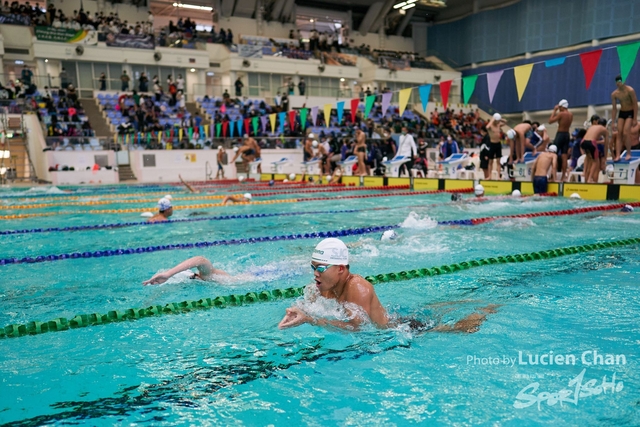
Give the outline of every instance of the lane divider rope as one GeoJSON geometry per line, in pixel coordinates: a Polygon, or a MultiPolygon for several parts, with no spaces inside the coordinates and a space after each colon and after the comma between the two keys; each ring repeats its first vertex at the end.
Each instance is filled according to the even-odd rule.
{"type": "MultiPolygon", "coordinates": [[[[299,297],[303,295],[305,287],[292,287],[259,292],[252,292],[242,295],[235,294],[153,306],[145,308],[133,308],[122,310],[110,310],[105,314],[96,313],[86,314],[79,314],[71,318],[60,317],[46,322],[33,321],[22,324],[10,324],[0,330],[0,339],[21,337],[46,333],[99,325],[171,314],[178,314],[213,308],[224,308],[299,297]]],[[[478,259],[437,267],[418,269],[364,277],[373,284],[393,282],[453,273],[467,269],[489,265],[534,261],[640,243],[640,237],[628,239],[560,248],[535,252],[478,259]]]]}

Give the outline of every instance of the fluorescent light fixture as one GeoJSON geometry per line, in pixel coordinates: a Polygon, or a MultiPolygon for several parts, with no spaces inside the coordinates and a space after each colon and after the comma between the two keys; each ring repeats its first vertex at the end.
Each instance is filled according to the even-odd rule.
{"type": "Polygon", "coordinates": [[[0,175],[4,175],[6,173],[7,169],[6,167],[2,167],[1,169],[0,167],[0,175]]]}
{"type": "Polygon", "coordinates": [[[408,4],[402,7],[402,10],[407,10],[416,6],[416,4],[414,3],[410,4],[408,4]]]}
{"type": "Polygon", "coordinates": [[[310,19],[310,23],[313,23],[314,21],[314,19],[310,19]]]}
{"type": "Polygon", "coordinates": [[[190,71],[191,72],[193,73],[197,70],[195,68],[191,68],[190,71]]]}
{"type": "Polygon", "coordinates": [[[207,72],[206,75],[210,77],[215,75],[215,73],[213,72],[207,72]]]}
{"type": "Polygon", "coordinates": [[[10,151],[6,150],[4,151],[0,151],[0,158],[10,158],[10,151]]]}
{"type": "Polygon", "coordinates": [[[406,1],[403,2],[399,3],[393,6],[394,9],[398,9],[408,4],[407,3],[406,1]]]}
{"type": "Polygon", "coordinates": [[[340,78],[340,82],[344,82],[346,80],[344,78],[340,78]]]}
{"type": "Polygon", "coordinates": [[[24,61],[20,60],[15,60],[15,64],[18,65],[23,65],[24,63],[24,61]]]}
{"type": "Polygon", "coordinates": [[[44,62],[47,63],[48,63],[48,59],[45,59],[44,62]]]}
{"type": "Polygon", "coordinates": [[[178,3],[173,3],[173,7],[192,9],[196,10],[200,10],[209,12],[213,10],[213,7],[195,5],[178,3]]]}
{"type": "Polygon", "coordinates": [[[415,3],[418,1],[416,0],[407,0],[406,3],[408,4],[415,3]]]}

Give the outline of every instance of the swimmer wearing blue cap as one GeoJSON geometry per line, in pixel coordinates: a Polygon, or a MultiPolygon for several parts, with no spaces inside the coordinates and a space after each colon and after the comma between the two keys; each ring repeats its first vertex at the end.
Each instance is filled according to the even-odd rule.
{"type": "Polygon", "coordinates": [[[447,332],[475,332],[486,318],[486,314],[495,312],[492,305],[479,310],[483,313],[474,313],[452,325],[439,325],[434,327],[430,324],[425,324],[414,319],[391,319],[382,305],[371,283],[362,277],[351,273],[349,263],[349,251],[344,242],[335,238],[328,238],[320,242],[315,248],[312,255],[311,266],[314,273],[315,285],[321,297],[334,300],[345,305],[354,304],[362,308],[363,313],[344,307],[350,320],[346,321],[312,317],[299,307],[294,306],[287,309],[284,317],[278,325],[279,329],[284,329],[299,326],[306,323],[313,325],[335,327],[348,330],[357,330],[363,322],[370,320],[377,328],[385,328],[394,327],[400,324],[407,324],[413,329],[447,332]],[[368,318],[363,318],[362,314],[366,314],[368,318]]]}

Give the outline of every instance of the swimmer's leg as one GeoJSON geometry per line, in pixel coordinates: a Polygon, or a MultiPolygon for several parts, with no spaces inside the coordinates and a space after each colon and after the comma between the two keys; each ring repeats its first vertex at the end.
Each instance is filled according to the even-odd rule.
{"type": "Polygon", "coordinates": [[[473,313],[452,325],[439,325],[430,330],[432,331],[454,333],[473,333],[478,331],[480,326],[486,319],[487,314],[491,314],[495,313],[499,305],[492,304],[477,310],[480,312],[473,313]]]}

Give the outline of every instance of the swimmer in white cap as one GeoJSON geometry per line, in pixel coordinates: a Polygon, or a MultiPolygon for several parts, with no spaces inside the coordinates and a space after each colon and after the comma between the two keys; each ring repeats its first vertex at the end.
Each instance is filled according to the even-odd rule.
{"type": "Polygon", "coordinates": [[[196,268],[198,272],[189,277],[192,279],[198,279],[208,281],[215,281],[216,276],[229,276],[229,274],[224,271],[214,268],[209,260],[202,256],[195,256],[181,263],[167,271],[155,274],[153,277],[143,283],[143,285],[158,285],[167,281],[168,279],[181,272],[189,269],[196,268]]]}
{"type": "Polygon", "coordinates": [[[170,200],[166,198],[161,198],[158,202],[158,208],[159,212],[150,218],[149,217],[148,222],[162,222],[167,221],[170,216],[172,215],[173,211],[172,205],[170,200]]]}
{"type": "Polygon", "coordinates": [[[558,123],[558,127],[553,144],[557,147],[557,151],[561,158],[561,168],[562,176],[561,181],[566,181],[568,171],[567,168],[568,156],[571,138],[570,135],[570,131],[573,119],[573,114],[568,109],[569,104],[566,99],[562,99],[555,107],[549,119],[549,124],[558,123]]]}
{"type": "Polygon", "coordinates": [[[475,332],[486,317],[486,313],[492,313],[495,306],[488,306],[479,310],[483,313],[474,313],[452,325],[426,325],[414,319],[391,319],[378,298],[372,284],[360,276],[351,273],[349,263],[349,251],[347,247],[341,240],[334,238],[329,238],[320,242],[314,249],[311,260],[311,267],[314,272],[315,286],[321,297],[334,300],[345,305],[344,309],[349,319],[348,321],[314,317],[306,313],[298,306],[292,306],[286,310],[286,314],[279,324],[279,328],[284,329],[299,326],[306,323],[313,325],[335,327],[348,330],[357,330],[363,322],[369,321],[379,328],[386,328],[408,323],[411,328],[444,332],[475,332]],[[363,312],[351,309],[347,304],[359,306],[363,312]]]}
{"type": "Polygon", "coordinates": [[[241,196],[225,196],[225,197],[222,202],[223,205],[229,203],[227,202],[238,203],[250,203],[252,199],[252,195],[249,193],[245,193],[241,196]]]}
{"type": "Polygon", "coordinates": [[[532,129],[532,122],[525,120],[507,132],[507,138],[511,151],[510,164],[515,163],[522,163],[524,158],[525,144],[527,139],[527,135],[532,129]]]}
{"type": "Polygon", "coordinates": [[[179,178],[182,184],[192,193],[199,193],[199,191],[194,188],[181,177],[181,175],[179,175],[179,178]]]}
{"type": "Polygon", "coordinates": [[[506,123],[499,113],[495,113],[487,124],[486,129],[490,141],[489,148],[489,162],[488,169],[489,177],[494,169],[499,172],[501,168],[500,165],[500,159],[502,156],[502,132],[501,127],[507,124],[506,123]]]}
{"type": "MultiPolygon", "coordinates": [[[[252,162],[261,157],[261,149],[254,138],[250,137],[248,134],[244,134],[244,140],[243,145],[239,148],[231,162],[234,165],[236,160],[240,155],[243,163],[247,169],[248,165],[251,161],[252,162]]],[[[257,171],[261,174],[261,165],[258,165],[257,171]]]]}
{"type": "Polygon", "coordinates": [[[484,188],[481,184],[477,184],[474,189],[474,193],[476,197],[483,197],[484,195],[484,188]]]}
{"type": "Polygon", "coordinates": [[[531,169],[532,171],[532,178],[534,193],[539,194],[546,193],[548,188],[548,182],[554,182],[557,169],[557,147],[554,145],[548,145],[546,152],[540,153],[534,162],[531,169]]]}
{"type": "Polygon", "coordinates": [[[382,235],[380,239],[382,241],[389,241],[396,240],[400,237],[399,236],[394,230],[386,230],[382,235]]]}

